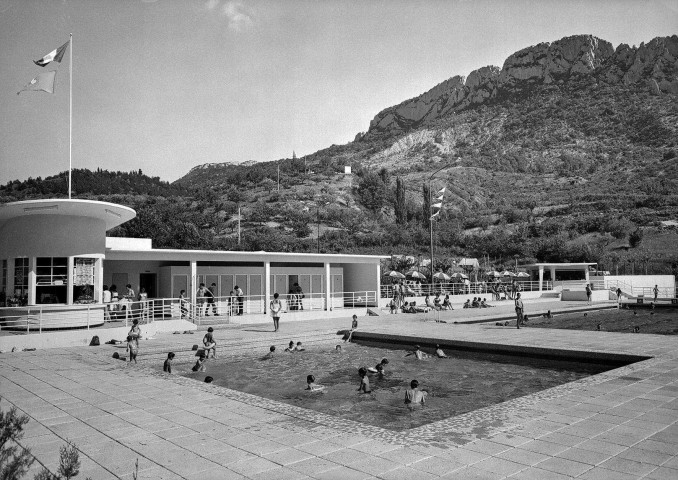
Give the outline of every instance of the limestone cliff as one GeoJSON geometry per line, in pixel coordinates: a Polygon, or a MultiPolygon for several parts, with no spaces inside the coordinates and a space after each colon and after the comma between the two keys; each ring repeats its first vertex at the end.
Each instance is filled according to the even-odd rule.
{"type": "Polygon", "coordinates": [[[495,66],[483,67],[470,73],[468,77],[455,76],[443,82],[420,96],[384,110],[375,116],[366,135],[387,133],[399,134],[451,113],[463,110],[471,106],[489,102],[500,96],[509,96],[533,85],[552,84],[562,84],[574,76],[591,75],[592,80],[609,84],[622,83],[626,85],[638,84],[648,88],[652,94],[678,93],[678,36],[656,38],[636,48],[622,44],[615,50],[609,42],[590,35],[575,35],[550,43],[543,43],[523,49],[509,56],[501,69],[495,66]]]}

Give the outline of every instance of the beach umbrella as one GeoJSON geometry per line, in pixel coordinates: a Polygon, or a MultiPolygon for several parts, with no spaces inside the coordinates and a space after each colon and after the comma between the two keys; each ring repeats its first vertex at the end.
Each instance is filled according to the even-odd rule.
{"type": "Polygon", "coordinates": [[[452,275],[453,278],[457,278],[468,279],[468,276],[462,273],[457,272],[452,275]]]}
{"type": "Polygon", "coordinates": [[[500,274],[505,277],[507,276],[512,277],[516,275],[514,273],[507,270],[506,270],[500,274]]]}
{"type": "Polygon", "coordinates": [[[412,271],[407,273],[407,276],[409,276],[413,278],[426,280],[427,278],[425,275],[418,271],[412,271]]]}
{"type": "Polygon", "coordinates": [[[517,277],[529,277],[530,275],[528,273],[524,272],[519,272],[517,275],[517,277]]]}
{"type": "Polygon", "coordinates": [[[448,281],[452,278],[443,272],[438,272],[433,275],[433,278],[443,281],[448,281]]]}
{"type": "Polygon", "coordinates": [[[391,271],[386,275],[392,278],[403,279],[407,278],[403,274],[397,271],[391,271]]]}
{"type": "Polygon", "coordinates": [[[488,274],[486,275],[493,277],[499,277],[503,275],[500,272],[496,271],[490,271],[486,273],[488,274]]]}

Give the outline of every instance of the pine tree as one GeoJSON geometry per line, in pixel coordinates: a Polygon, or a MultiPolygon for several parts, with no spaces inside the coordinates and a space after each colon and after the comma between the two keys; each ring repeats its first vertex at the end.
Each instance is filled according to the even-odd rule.
{"type": "Polygon", "coordinates": [[[407,223],[407,210],[405,192],[405,185],[403,180],[399,177],[396,177],[396,191],[394,207],[396,220],[396,224],[403,225],[407,223]]]}

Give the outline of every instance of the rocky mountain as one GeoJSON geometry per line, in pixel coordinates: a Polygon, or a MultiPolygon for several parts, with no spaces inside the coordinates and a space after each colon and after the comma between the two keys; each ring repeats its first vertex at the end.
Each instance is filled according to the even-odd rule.
{"type": "Polygon", "coordinates": [[[525,48],[509,56],[501,69],[495,66],[487,66],[471,72],[467,78],[455,76],[417,97],[381,111],[371,121],[367,136],[386,134],[390,136],[397,135],[468,108],[484,104],[490,104],[498,99],[514,96],[539,85],[564,84],[573,77],[588,76],[596,83],[610,85],[630,85],[640,83],[647,86],[651,94],[678,93],[678,36],[655,38],[647,44],[631,47],[623,43],[615,50],[610,43],[590,35],[578,35],[525,48]]]}

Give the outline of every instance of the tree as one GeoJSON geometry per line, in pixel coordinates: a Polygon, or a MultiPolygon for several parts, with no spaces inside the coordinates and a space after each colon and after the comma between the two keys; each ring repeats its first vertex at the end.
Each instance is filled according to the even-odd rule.
{"type": "Polygon", "coordinates": [[[396,224],[403,225],[407,223],[407,209],[405,191],[405,185],[403,180],[399,176],[396,179],[396,192],[394,206],[396,220],[396,224]]]}
{"type": "Polygon", "coordinates": [[[261,182],[262,186],[268,191],[269,195],[274,187],[275,188],[277,184],[276,183],[275,181],[267,177],[261,182]]]}
{"type": "Polygon", "coordinates": [[[386,198],[386,190],[381,178],[377,175],[370,172],[366,172],[360,181],[358,188],[358,195],[360,198],[361,202],[365,207],[374,212],[378,211],[384,205],[386,198]]]}
{"type": "Polygon", "coordinates": [[[629,235],[629,244],[632,248],[636,248],[642,241],[643,237],[643,233],[642,229],[639,227],[629,235]]]}

